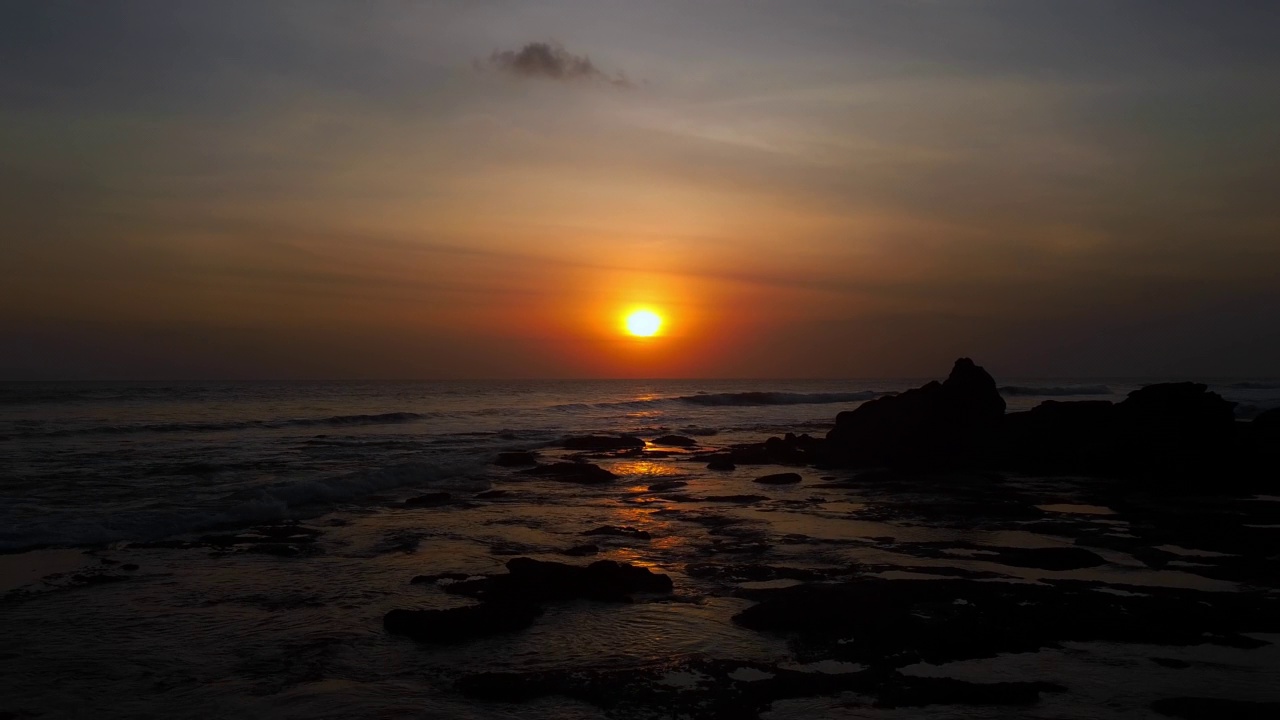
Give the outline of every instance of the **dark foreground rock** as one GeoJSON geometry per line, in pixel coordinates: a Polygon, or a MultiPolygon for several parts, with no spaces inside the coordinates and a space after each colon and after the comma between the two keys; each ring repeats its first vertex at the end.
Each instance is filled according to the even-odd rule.
{"type": "Polygon", "coordinates": [[[753,448],[735,448],[726,457],[741,464],[753,458],[798,459],[821,466],[882,467],[915,471],[1005,470],[1121,477],[1176,487],[1206,486],[1211,492],[1259,491],[1274,485],[1272,468],[1280,461],[1280,433],[1268,426],[1277,421],[1265,413],[1248,424],[1234,420],[1234,405],[1198,382],[1158,383],[1132,391],[1124,401],[1046,401],[1032,410],[1004,414],[1005,404],[991,375],[967,358],[960,358],[945,382],[933,382],[897,395],[878,398],[838,415],[825,443],[810,446],[773,439],[753,448]],[[1202,482],[1207,475],[1216,478],[1211,488],[1202,482]]]}
{"type": "Polygon", "coordinates": [[[418,610],[396,609],[384,615],[384,628],[390,633],[408,636],[420,642],[433,643],[454,643],[495,634],[517,631],[528,627],[542,612],[542,605],[549,602],[582,599],[606,602],[630,602],[635,594],[669,594],[673,588],[670,577],[633,565],[606,560],[596,562],[584,567],[520,557],[506,562],[507,574],[472,577],[451,573],[415,577],[411,582],[415,584],[448,582],[441,587],[447,593],[470,597],[481,601],[476,605],[440,610],[418,610]]]}
{"type": "Polygon", "coordinates": [[[999,426],[1004,416],[1005,404],[992,377],[968,358],[956,360],[950,375],[944,383],[932,382],[915,389],[869,401],[853,410],[838,413],[835,426],[827,435],[827,454],[834,461],[851,465],[949,466],[974,464],[981,455],[981,446],[999,426]]]}
{"type": "Polygon", "coordinates": [[[773,590],[742,591],[744,595],[761,601],[733,617],[735,623],[756,630],[793,634],[793,647],[800,653],[864,663],[874,667],[900,667],[921,661],[935,664],[1015,652],[1031,652],[1067,641],[1127,642],[1160,645],[1196,645],[1209,643],[1244,648],[1265,644],[1244,634],[1280,630],[1280,599],[1261,592],[1205,592],[1159,588],[1136,588],[1131,596],[1097,592],[1098,584],[1079,581],[1060,581],[1041,585],[951,579],[929,580],[897,580],[861,578],[840,584],[811,584],[773,590]]]}
{"type": "Polygon", "coordinates": [[[495,457],[494,464],[505,467],[515,467],[533,465],[537,463],[537,453],[529,451],[512,451],[508,452],[501,452],[495,457]]]}
{"type": "Polygon", "coordinates": [[[584,484],[600,484],[614,480],[617,476],[611,472],[591,463],[571,462],[558,462],[538,466],[525,470],[519,471],[521,474],[549,478],[560,481],[584,484]]]}

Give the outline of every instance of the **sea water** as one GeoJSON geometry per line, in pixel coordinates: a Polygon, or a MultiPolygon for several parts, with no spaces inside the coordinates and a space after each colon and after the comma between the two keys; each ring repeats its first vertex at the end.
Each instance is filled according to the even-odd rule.
{"type": "MultiPolygon", "coordinates": [[[[798,568],[879,567],[890,576],[945,562],[1035,583],[1038,571],[998,566],[978,551],[958,550],[947,560],[907,557],[901,549],[915,542],[1037,547],[1070,544],[1071,539],[1009,527],[948,527],[898,521],[877,510],[878,499],[829,485],[840,479],[805,468],[800,486],[758,486],[749,482],[760,467],[713,474],[683,451],[598,461],[619,476],[617,482],[591,487],[528,478],[490,463],[501,450],[536,450],[555,460],[564,436],[585,434],[686,435],[706,451],[790,432],[823,435],[839,411],[922,382],[905,379],[845,381],[562,381],[213,383],[0,383],[0,553],[0,711],[58,717],[390,717],[600,717],[599,709],[564,698],[513,705],[475,703],[448,689],[459,673],[626,665],[694,655],[750,661],[789,662],[786,641],[736,627],[729,618],[751,604],[722,583],[686,572],[691,565],[750,560],[798,568]],[[673,576],[679,601],[618,606],[575,603],[551,608],[533,629],[455,647],[424,647],[381,631],[381,616],[394,607],[453,607],[463,600],[407,581],[417,573],[501,573],[503,562],[517,555],[574,562],[563,550],[590,540],[600,545],[597,557],[639,564],[673,576]],[[315,541],[296,556],[222,551],[186,541],[288,519],[315,530],[315,541]],[[601,525],[644,529],[652,539],[584,538],[582,532],[601,525]],[[407,507],[403,500],[424,492],[449,492],[457,502],[438,508],[407,507]],[[767,498],[745,506],[703,502],[700,498],[746,493],[767,498]],[[685,482],[684,497],[650,492],[647,486],[666,479],[685,482]],[[508,491],[500,497],[474,499],[492,488],[508,491]]],[[[1010,380],[1002,390],[1012,412],[1049,399],[1118,399],[1148,381],[1056,379],[1010,380]]],[[[1230,589],[1231,585],[1172,568],[1153,569],[1124,553],[1099,546],[1108,566],[1056,575],[1134,585],[1230,589]]],[[[1280,383],[1254,380],[1213,383],[1244,417],[1280,404],[1280,383]]],[[[1104,511],[1060,514],[1090,531],[1123,537],[1127,527],[1104,511]]],[[[1086,647],[1071,657],[1078,674],[1104,677],[1113,652],[1086,647]]],[[[1142,667],[1136,682],[1151,696],[1181,681],[1160,667],[1142,667]]],[[[1251,683],[1270,667],[1252,654],[1231,682],[1251,683]]],[[[805,717],[818,700],[778,705],[805,717]]],[[[1070,507],[1072,497],[1044,496],[1043,505],[1070,507]]]]}

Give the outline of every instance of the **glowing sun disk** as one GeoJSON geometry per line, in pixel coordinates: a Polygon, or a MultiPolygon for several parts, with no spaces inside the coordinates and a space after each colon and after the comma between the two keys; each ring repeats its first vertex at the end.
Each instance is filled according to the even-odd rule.
{"type": "Polygon", "coordinates": [[[662,325],[662,318],[654,312],[647,310],[638,310],[629,314],[626,319],[626,327],[628,332],[634,336],[647,337],[655,335],[662,325]]]}

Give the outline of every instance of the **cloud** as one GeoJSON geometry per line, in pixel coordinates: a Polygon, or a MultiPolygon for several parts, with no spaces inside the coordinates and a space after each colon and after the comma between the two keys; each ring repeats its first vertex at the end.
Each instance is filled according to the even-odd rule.
{"type": "Polygon", "coordinates": [[[621,72],[609,74],[597,68],[587,56],[572,54],[556,42],[532,42],[517,50],[494,51],[481,66],[525,78],[541,78],[565,81],[583,80],[604,82],[620,88],[630,89],[635,85],[621,72]]]}

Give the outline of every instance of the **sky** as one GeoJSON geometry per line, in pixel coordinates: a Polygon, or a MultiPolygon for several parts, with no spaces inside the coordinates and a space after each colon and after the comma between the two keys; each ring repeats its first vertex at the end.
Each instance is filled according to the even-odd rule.
{"type": "Polygon", "coordinates": [[[666,377],[854,378],[939,376],[957,356],[970,356],[1002,377],[1260,377],[1280,374],[1280,2],[768,1],[148,2],[15,0],[0,7],[0,379],[168,379],[666,377]],[[665,319],[659,336],[637,339],[622,332],[625,313],[647,307],[665,319]]]}

